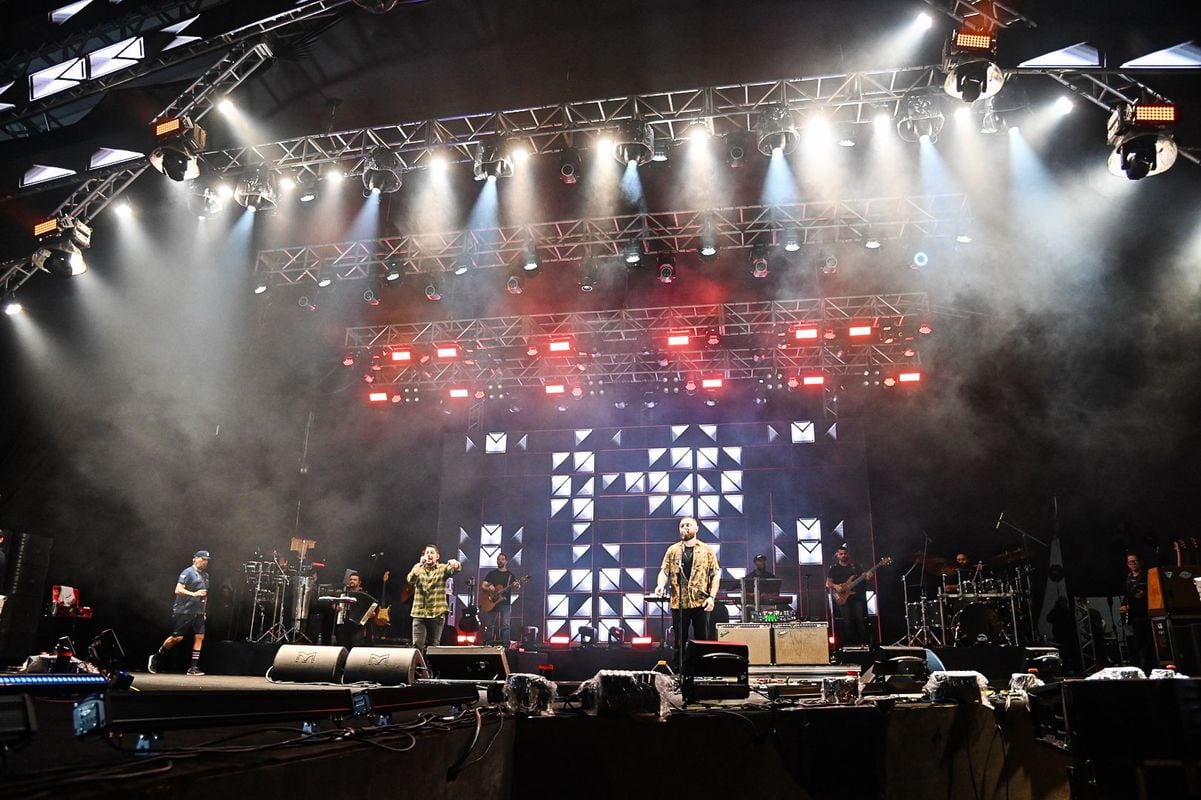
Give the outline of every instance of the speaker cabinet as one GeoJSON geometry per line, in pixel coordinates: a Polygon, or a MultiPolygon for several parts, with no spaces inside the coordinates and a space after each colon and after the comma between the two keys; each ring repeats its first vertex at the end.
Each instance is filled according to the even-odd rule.
{"type": "Polygon", "coordinates": [[[325,682],[336,683],[341,682],[348,651],[345,647],[289,644],[281,647],[277,653],[268,675],[271,680],[295,682],[325,682]]]}
{"type": "Polygon", "coordinates": [[[350,650],[345,662],[342,679],[343,683],[371,682],[389,686],[414,684],[417,678],[425,676],[426,664],[421,651],[415,648],[389,647],[356,647],[350,650]]]}
{"type": "Polygon", "coordinates": [[[776,624],[773,631],[774,645],[774,664],[779,665],[825,665],[829,663],[828,628],[826,622],[801,622],[797,623],[776,624]]]}
{"type": "Polygon", "coordinates": [[[764,623],[720,623],[716,625],[717,635],[717,640],[721,642],[736,642],[745,644],[748,649],[750,665],[770,665],[772,661],[772,644],[771,625],[764,623]]]}
{"type": "Polygon", "coordinates": [[[504,646],[440,646],[427,648],[426,659],[435,678],[446,680],[467,680],[482,681],[505,680],[510,673],[504,646]]]}
{"type": "Polygon", "coordinates": [[[703,700],[732,699],[744,699],[749,696],[748,647],[745,643],[696,640],[685,642],[681,688],[685,704],[703,700]]]}
{"type": "MultiPolygon", "coordinates": [[[[46,600],[44,593],[53,539],[24,533],[10,535],[8,590],[4,612],[0,616],[0,663],[16,665],[35,652],[35,640],[39,625],[42,620],[46,600]]],[[[5,594],[4,587],[0,587],[0,594],[5,594]]]]}

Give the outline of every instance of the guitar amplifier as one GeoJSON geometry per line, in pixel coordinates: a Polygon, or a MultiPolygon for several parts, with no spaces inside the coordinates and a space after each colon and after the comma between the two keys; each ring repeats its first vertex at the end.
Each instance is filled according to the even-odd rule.
{"type": "Polygon", "coordinates": [[[748,645],[749,665],[770,665],[772,661],[772,646],[771,625],[763,623],[717,623],[716,628],[718,641],[725,642],[739,642],[748,645]]]}
{"type": "Polygon", "coordinates": [[[774,665],[825,665],[829,663],[828,628],[826,622],[799,622],[774,625],[773,637],[774,653],[774,665]]]}
{"type": "Polygon", "coordinates": [[[1201,613],[1201,590],[1195,582],[1196,578],[1201,578],[1201,565],[1185,565],[1179,566],[1154,567],[1147,571],[1148,593],[1148,611],[1153,616],[1182,612],[1192,614],[1201,613]]]}

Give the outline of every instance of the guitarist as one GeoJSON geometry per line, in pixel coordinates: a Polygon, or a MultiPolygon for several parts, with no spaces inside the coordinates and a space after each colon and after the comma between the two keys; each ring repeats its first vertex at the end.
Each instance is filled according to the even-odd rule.
{"type": "Polygon", "coordinates": [[[506,554],[500,552],[497,556],[497,567],[489,572],[482,580],[480,586],[481,591],[487,595],[502,594],[494,608],[484,613],[482,621],[485,627],[485,640],[489,643],[501,644],[507,647],[511,639],[511,618],[512,612],[511,591],[521,589],[521,583],[508,568],[508,559],[506,554]]]}
{"type": "MultiPolygon", "coordinates": [[[[831,604],[835,610],[834,622],[839,645],[869,645],[867,618],[867,608],[865,586],[860,584],[844,605],[831,604]]],[[[825,585],[828,590],[833,591],[836,587],[840,588],[860,575],[862,570],[851,560],[847,546],[843,544],[836,549],[836,563],[829,568],[825,585]]]]}

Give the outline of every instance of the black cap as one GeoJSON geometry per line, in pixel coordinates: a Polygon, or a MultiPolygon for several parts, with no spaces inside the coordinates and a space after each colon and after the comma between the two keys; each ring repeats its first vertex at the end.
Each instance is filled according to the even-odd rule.
{"type": "Polygon", "coordinates": [[[202,558],[207,560],[211,558],[209,551],[205,550],[199,550],[194,554],[193,558],[202,558]]]}

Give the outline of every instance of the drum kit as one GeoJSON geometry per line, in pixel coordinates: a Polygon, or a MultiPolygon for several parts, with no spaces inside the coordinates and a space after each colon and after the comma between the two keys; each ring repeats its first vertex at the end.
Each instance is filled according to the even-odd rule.
{"type": "Polygon", "coordinates": [[[914,566],[923,565],[922,576],[937,575],[939,584],[935,598],[927,597],[927,581],[923,578],[919,600],[909,601],[908,571],[904,578],[907,635],[903,641],[910,646],[951,646],[960,647],[1033,644],[1031,577],[1033,569],[1020,549],[1001,553],[985,562],[965,565],[949,565],[946,559],[918,554],[913,555],[914,566]]]}
{"type": "Polygon", "coordinates": [[[302,630],[309,616],[311,605],[318,592],[316,576],[312,574],[312,565],[305,560],[309,552],[316,544],[313,539],[292,538],[290,551],[299,554],[298,563],[294,566],[276,550],[269,556],[257,551],[243,565],[244,577],[250,596],[250,622],[248,640],[255,642],[294,642],[306,639],[302,630]]]}

